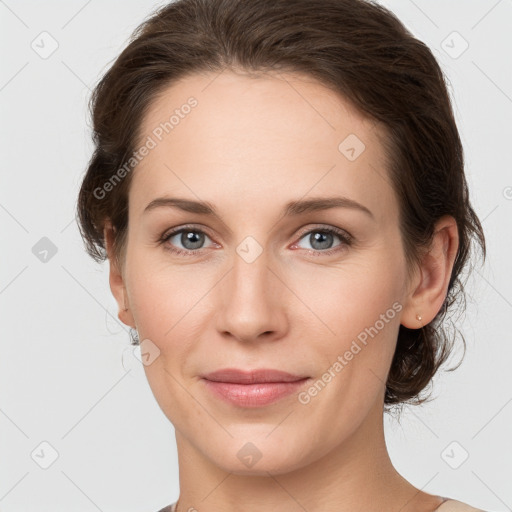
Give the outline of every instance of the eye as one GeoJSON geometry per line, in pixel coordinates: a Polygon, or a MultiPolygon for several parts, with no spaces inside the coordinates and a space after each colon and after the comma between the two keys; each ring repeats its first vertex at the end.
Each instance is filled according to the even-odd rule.
{"type": "MultiPolygon", "coordinates": [[[[316,256],[321,255],[329,255],[336,252],[344,250],[352,244],[352,236],[347,232],[337,228],[331,227],[321,227],[304,232],[301,236],[300,240],[304,239],[310,244],[310,248],[306,247],[310,253],[316,256]],[[333,247],[333,242],[337,238],[341,242],[333,247]]],[[[200,252],[204,247],[205,240],[210,238],[203,230],[193,227],[184,226],[164,233],[159,240],[159,243],[164,245],[165,249],[175,254],[187,256],[194,255],[200,252]]],[[[301,248],[298,242],[291,246],[292,249],[301,248]]],[[[219,247],[218,244],[212,243],[212,247],[219,247]]]]}
{"type": "MultiPolygon", "coordinates": [[[[306,247],[313,255],[328,255],[345,249],[351,245],[352,241],[352,236],[342,230],[332,227],[322,227],[317,229],[309,230],[301,236],[301,240],[304,239],[309,243],[310,247],[306,247]],[[333,242],[337,238],[342,242],[333,247],[333,242]]],[[[300,247],[297,243],[292,246],[292,248],[300,247]]]]}
{"type": "Polygon", "coordinates": [[[202,249],[206,238],[210,239],[205,232],[199,229],[191,227],[181,227],[181,228],[173,230],[164,234],[159,241],[161,244],[165,244],[166,249],[177,254],[184,255],[194,255],[202,249]]]}

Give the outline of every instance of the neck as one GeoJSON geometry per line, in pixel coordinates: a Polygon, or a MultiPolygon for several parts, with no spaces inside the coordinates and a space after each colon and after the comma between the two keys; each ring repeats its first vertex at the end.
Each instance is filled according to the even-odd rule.
{"type": "Polygon", "coordinates": [[[395,510],[403,512],[431,512],[441,503],[440,498],[423,493],[407,482],[394,468],[389,457],[384,436],[382,404],[378,404],[365,420],[348,438],[343,439],[334,449],[312,461],[297,464],[297,468],[289,472],[268,471],[258,475],[237,474],[226,469],[221,468],[199,451],[176,429],[176,438],[178,450],[180,485],[180,495],[177,512],[193,511],[208,512],[236,512],[242,508],[246,512],[260,512],[264,510],[278,510],[282,512],[295,512],[302,509],[311,512],[341,512],[395,510]]]}

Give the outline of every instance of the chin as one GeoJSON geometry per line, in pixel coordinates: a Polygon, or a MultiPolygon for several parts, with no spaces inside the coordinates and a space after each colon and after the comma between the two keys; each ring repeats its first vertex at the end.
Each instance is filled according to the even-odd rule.
{"type": "Polygon", "coordinates": [[[226,471],[237,475],[254,476],[264,476],[286,474],[298,469],[302,467],[306,463],[295,460],[282,460],[273,456],[272,459],[268,459],[265,461],[261,459],[251,467],[247,467],[242,463],[237,464],[232,461],[222,461],[227,463],[225,464],[221,464],[217,463],[216,465],[226,471]]]}
{"type": "Polygon", "coordinates": [[[210,453],[210,458],[213,463],[225,471],[239,475],[256,476],[264,476],[290,473],[305,466],[313,461],[315,457],[310,443],[302,446],[290,442],[290,438],[286,444],[283,439],[277,437],[273,440],[265,439],[268,432],[263,436],[253,436],[252,441],[245,437],[243,441],[237,440],[230,440],[227,446],[219,445],[220,453],[210,453]]]}

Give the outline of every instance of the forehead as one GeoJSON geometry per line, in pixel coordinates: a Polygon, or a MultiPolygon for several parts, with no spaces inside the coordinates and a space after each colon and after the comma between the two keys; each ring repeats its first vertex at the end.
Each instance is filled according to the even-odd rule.
{"type": "Polygon", "coordinates": [[[152,148],[135,169],[130,195],[141,207],[155,197],[166,192],[182,192],[190,198],[191,192],[201,198],[244,196],[245,200],[275,197],[280,190],[283,199],[295,199],[308,193],[316,195],[331,194],[336,190],[343,194],[377,206],[379,202],[393,201],[393,193],[386,176],[384,151],[380,141],[381,129],[374,121],[364,117],[350,104],[333,91],[311,78],[296,74],[268,74],[255,77],[224,70],[221,74],[208,73],[192,75],[180,80],[162,91],[150,106],[141,124],[139,146],[152,139],[152,148]]]}

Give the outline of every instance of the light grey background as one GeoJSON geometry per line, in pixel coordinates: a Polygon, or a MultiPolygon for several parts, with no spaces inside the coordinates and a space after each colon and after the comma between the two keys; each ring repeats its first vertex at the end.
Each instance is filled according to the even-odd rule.
{"type": "MultiPolygon", "coordinates": [[[[85,254],[73,215],[79,184],[92,150],[86,105],[94,83],[123,48],[132,30],[159,4],[152,1],[26,1],[0,0],[1,63],[0,71],[1,161],[0,215],[2,244],[0,271],[0,508],[1,512],[98,511],[154,512],[178,497],[178,469],[173,428],[158,407],[140,366],[129,350],[128,331],[117,322],[117,309],[108,285],[108,264],[98,265],[85,254]],[[58,252],[45,254],[43,236],[51,240],[58,252]],[[54,449],[59,457],[46,469],[40,467],[51,463],[54,449]],[[50,56],[44,54],[52,49],[55,40],[59,47],[50,56]]],[[[469,283],[470,295],[466,317],[460,319],[469,349],[459,370],[437,376],[434,389],[435,401],[421,408],[405,409],[400,423],[386,416],[386,435],[392,459],[400,473],[424,491],[451,497],[491,511],[512,511],[512,341],[508,322],[512,315],[512,276],[510,270],[512,222],[512,176],[510,159],[512,107],[512,1],[392,0],[385,2],[415,35],[431,47],[448,77],[464,147],[472,200],[486,232],[489,254],[485,267],[478,267],[469,283]]]]}

